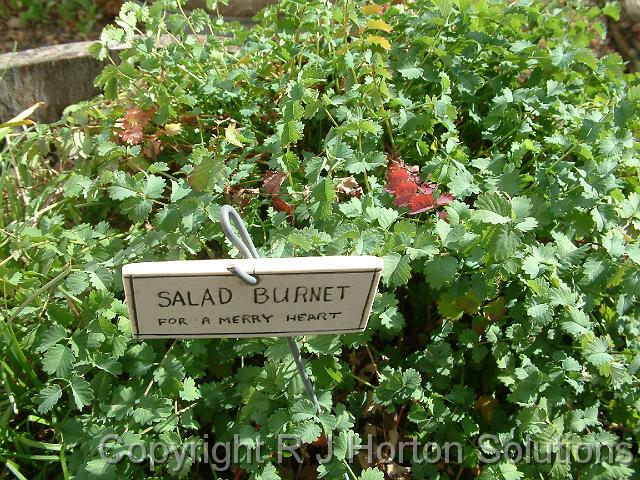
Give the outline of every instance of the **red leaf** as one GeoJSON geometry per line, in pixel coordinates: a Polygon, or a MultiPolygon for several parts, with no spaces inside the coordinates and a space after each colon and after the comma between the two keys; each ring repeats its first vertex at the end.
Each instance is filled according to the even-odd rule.
{"type": "Polygon", "coordinates": [[[395,161],[389,163],[387,174],[387,182],[385,190],[395,196],[393,204],[400,207],[407,206],[417,190],[417,184],[408,170],[395,161]]]}
{"type": "Polygon", "coordinates": [[[443,206],[448,204],[454,200],[454,196],[450,193],[446,192],[448,193],[442,193],[438,196],[437,201],[437,205],[439,206],[443,206]]]}
{"type": "Polygon", "coordinates": [[[393,203],[396,206],[401,207],[405,207],[409,205],[412,198],[416,195],[417,189],[417,184],[408,181],[397,184],[392,192],[395,196],[393,203]]]}
{"type": "Polygon", "coordinates": [[[409,213],[413,214],[417,214],[431,209],[435,207],[435,200],[431,194],[418,194],[413,197],[410,201],[409,206],[409,213]]]}
{"type": "Polygon", "coordinates": [[[135,145],[139,143],[143,139],[142,129],[138,127],[129,128],[116,133],[116,134],[125,142],[131,145],[135,145]]]}
{"type": "Polygon", "coordinates": [[[433,196],[433,192],[437,189],[438,185],[430,181],[421,182],[418,175],[419,167],[414,165],[406,165],[396,160],[391,160],[388,165],[385,190],[393,195],[393,205],[397,207],[408,207],[410,214],[417,214],[449,203],[455,198],[449,193],[440,194],[436,202],[433,196]]]}
{"type": "Polygon", "coordinates": [[[315,447],[318,448],[326,448],[328,445],[328,441],[326,436],[323,432],[317,439],[310,443],[315,447]]]}
{"type": "Polygon", "coordinates": [[[155,107],[145,111],[135,107],[128,109],[122,121],[122,130],[117,132],[117,135],[125,142],[131,145],[135,145],[141,142],[143,138],[143,129],[150,121],[152,116],[156,111],[155,107]]]}
{"type": "Polygon", "coordinates": [[[436,189],[437,188],[437,184],[430,182],[426,182],[421,185],[420,184],[418,188],[420,192],[421,193],[428,194],[432,194],[436,189]]]}
{"type": "Polygon", "coordinates": [[[285,212],[288,215],[293,216],[294,214],[294,207],[290,204],[283,200],[282,198],[275,196],[276,197],[272,197],[272,203],[275,209],[281,211],[285,212]]]}
{"type": "Polygon", "coordinates": [[[416,183],[415,182],[408,170],[403,167],[396,161],[389,162],[386,178],[387,176],[387,182],[386,189],[389,193],[393,193],[398,185],[403,183],[410,182],[416,183]]]}
{"type": "Polygon", "coordinates": [[[125,129],[129,127],[139,126],[142,130],[150,121],[152,116],[156,111],[155,107],[145,111],[135,107],[129,109],[125,115],[124,119],[124,123],[125,129]]]}

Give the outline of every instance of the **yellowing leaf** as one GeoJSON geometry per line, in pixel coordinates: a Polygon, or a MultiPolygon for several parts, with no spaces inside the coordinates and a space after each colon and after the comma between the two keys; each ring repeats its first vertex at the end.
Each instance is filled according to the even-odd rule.
{"type": "Polygon", "coordinates": [[[25,119],[25,120],[14,121],[12,122],[8,122],[0,124],[0,128],[9,128],[21,126],[30,126],[35,125],[35,122],[29,119],[25,119]]]}
{"type": "Polygon", "coordinates": [[[35,112],[35,110],[46,104],[43,102],[38,102],[22,112],[8,121],[0,124],[0,141],[2,141],[7,134],[11,133],[13,127],[22,126],[28,126],[36,124],[31,120],[27,118],[35,112]]]}
{"type": "Polygon", "coordinates": [[[390,33],[393,29],[389,24],[382,20],[376,19],[371,19],[366,22],[366,28],[369,30],[381,30],[387,33],[390,33]]]}
{"type": "Polygon", "coordinates": [[[389,49],[390,51],[391,46],[390,42],[385,38],[380,36],[374,35],[368,35],[367,38],[367,42],[370,44],[374,44],[379,46],[383,48],[388,51],[389,49]]]}
{"type": "Polygon", "coordinates": [[[366,5],[362,7],[362,13],[367,16],[375,14],[379,15],[383,13],[384,9],[385,8],[381,5],[372,4],[370,5],[366,5]]]}
{"type": "Polygon", "coordinates": [[[181,124],[177,123],[169,123],[165,125],[164,129],[166,134],[170,136],[174,136],[179,135],[182,129],[181,124]]]}
{"type": "Polygon", "coordinates": [[[10,119],[8,123],[15,122],[27,119],[30,116],[39,108],[45,105],[45,102],[37,102],[16,116],[11,119],[10,119]]]}
{"type": "Polygon", "coordinates": [[[242,147],[243,145],[241,141],[242,137],[236,128],[236,124],[231,122],[225,129],[225,139],[230,143],[239,147],[242,147]]]}

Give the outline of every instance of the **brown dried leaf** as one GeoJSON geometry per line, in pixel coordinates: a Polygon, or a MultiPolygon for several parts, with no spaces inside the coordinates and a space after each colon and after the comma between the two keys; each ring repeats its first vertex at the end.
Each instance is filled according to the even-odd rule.
{"type": "Polygon", "coordinates": [[[148,158],[152,159],[156,159],[159,154],[161,150],[161,142],[157,140],[153,140],[153,141],[149,143],[150,144],[143,149],[143,154],[148,158]]]}
{"type": "Polygon", "coordinates": [[[328,441],[326,436],[323,432],[318,438],[311,443],[312,446],[320,448],[326,448],[328,445],[328,441]]]}
{"type": "Polygon", "coordinates": [[[249,204],[251,200],[259,195],[259,189],[255,188],[249,189],[244,188],[240,188],[236,186],[232,187],[226,186],[224,192],[225,199],[227,203],[234,204],[238,205],[241,210],[249,204]]]}
{"type": "Polygon", "coordinates": [[[411,478],[410,468],[399,465],[394,462],[390,462],[385,465],[386,473],[387,477],[392,479],[403,480],[410,480],[411,478]]]}
{"type": "Polygon", "coordinates": [[[263,188],[265,192],[270,194],[274,194],[279,192],[282,184],[287,177],[287,173],[283,171],[273,171],[267,170],[263,177],[263,188]]]}
{"type": "Polygon", "coordinates": [[[354,196],[358,198],[362,195],[363,191],[353,176],[349,176],[341,179],[340,180],[337,187],[338,193],[342,193],[348,197],[354,196]]]}
{"type": "Polygon", "coordinates": [[[294,208],[292,205],[285,201],[280,197],[274,196],[272,199],[272,203],[275,209],[279,211],[285,212],[287,215],[292,216],[294,215],[294,208]]]}

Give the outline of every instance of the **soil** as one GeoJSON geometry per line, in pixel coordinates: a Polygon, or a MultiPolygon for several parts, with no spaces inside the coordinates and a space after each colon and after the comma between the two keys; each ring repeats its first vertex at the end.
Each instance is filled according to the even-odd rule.
{"type": "Polygon", "coordinates": [[[610,20],[608,23],[608,40],[611,46],[615,51],[619,52],[627,63],[627,71],[632,72],[636,72],[640,71],[640,20],[629,14],[622,8],[620,21],[616,22],[610,20]]]}
{"type": "Polygon", "coordinates": [[[86,13],[81,11],[77,13],[77,19],[64,19],[52,8],[47,12],[42,20],[28,22],[20,18],[19,12],[9,7],[0,7],[0,54],[9,52],[25,50],[38,47],[79,41],[94,40],[98,38],[103,27],[112,21],[119,11],[122,0],[96,0],[98,11],[95,19],[91,19],[86,13]]]}

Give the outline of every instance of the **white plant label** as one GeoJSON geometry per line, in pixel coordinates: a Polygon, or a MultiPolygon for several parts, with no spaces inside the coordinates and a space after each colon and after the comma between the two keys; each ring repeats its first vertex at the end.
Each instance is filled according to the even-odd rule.
{"type": "Polygon", "coordinates": [[[123,279],[128,307],[134,335],[138,338],[197,338],[313,335],[364,331],[380,278],[383,263],[380,258],[369,256],[329,256],[315,257],[203,260],[136,263],[125,265],[123,269],[123,279]],[[249,285],[227,269],[234,265],[258,279],[257,285],[249,285]]]}

